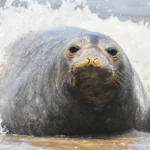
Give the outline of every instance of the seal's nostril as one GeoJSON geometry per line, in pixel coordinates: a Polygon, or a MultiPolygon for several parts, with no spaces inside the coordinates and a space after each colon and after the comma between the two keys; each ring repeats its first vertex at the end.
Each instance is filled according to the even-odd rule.
{"type": "Polygon", "coordinates": [[[86,65],[89,65],[91,60],[89,59],[91,58],[86,58],[85,61],[86,65]]]}
{"type": "Polygon", "coordinates": [[[97,58],[96,57],[93,61],[94,66],[97,66],[99,62],[99,59],[97,58]]]}
{"type": "Polygon", "coordinates": [[[95,59],[87,57],[85,60],[85,66],[90,66],[97,67],[99,62],[99,59],[97,58],[93,58],[95,59]]]}

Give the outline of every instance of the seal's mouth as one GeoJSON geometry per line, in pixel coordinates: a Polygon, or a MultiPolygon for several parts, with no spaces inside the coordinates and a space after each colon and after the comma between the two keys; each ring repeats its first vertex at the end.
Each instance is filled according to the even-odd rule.
{"type": "Polygon", "coordinates": [[[114,73],[111,69],[99,67],[90,66],[88,67],[84,67],[74,68],[72,69],[72,73],[74,77],[75,80],[80,83],[83,83],[83,81],[87,81],[87,82],[89,81],[90,83],[90,80],[92,85],[94,82],[95,80],[98,85],[98,83],[101,84],[105,84],[110,83],[108,82],[112,80],[111,79],[114,74],[114,73]]]}
{"type": "Polygon", "coordinates": [[[111,80],[112,76],[113,76],[113,72],[111,69],[99,67],[89,66],[87,67],[82,67],[72,68],[73,79],[75,84],[75,87],[79,92],[83,100],[84,100],[89,103],[97,102],[102,104],[106,103],[114,96],[115,90],[114,85],[111,80]]]}

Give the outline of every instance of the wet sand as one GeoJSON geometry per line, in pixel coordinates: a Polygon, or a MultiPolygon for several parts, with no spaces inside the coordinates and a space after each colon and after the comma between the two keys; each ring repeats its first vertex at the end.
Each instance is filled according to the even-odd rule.
{"type": "Polygon", "coordinates": [[[118,136],[114,136],[94,137],[95,138],[87,137],[77,137],[72,138],[61,136],[63,137],[46,137],[40,138],[29,136],[0,136],[0,150],[4,150],[6,149],[8,150],[13,148],[13,150],[25,150],[53,150],[74,150],[78,149],[79,150],[146,150],[150,149],[150,134],[135,131],[131,131],[131,133],[126,134],[118,136]]]}

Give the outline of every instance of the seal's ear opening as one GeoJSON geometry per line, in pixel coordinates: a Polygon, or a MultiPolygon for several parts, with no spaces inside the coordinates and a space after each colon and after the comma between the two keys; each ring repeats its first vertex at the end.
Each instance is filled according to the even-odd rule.
{"type": "Polygon", "coordinates": [[[75,53],[79,50],[82,49],[78,46],[73,46],[69,48],[69,50],[71,53],[75,53]]]}

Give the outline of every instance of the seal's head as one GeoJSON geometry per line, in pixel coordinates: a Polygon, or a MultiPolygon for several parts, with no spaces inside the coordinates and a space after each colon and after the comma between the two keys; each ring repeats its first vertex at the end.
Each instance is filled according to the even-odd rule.
{"type": "Polygon", "coordinates": [[[110,38],[109,37],[102,34],[96,33],[89,33],[84,35],[83,34],[80,38],[78,37],[72,41],[66,49],[65,53],[69,68],[69,75],[67,79],[67,82],[69,86],[73,89],[73,93],[77,96],[82,100],[88,103],[98,103],[103,104],[108,103],[111,99],[115,97],[118,88],[119,88],[121,81],[122,77],[121,76],[121,71],[123,67],[123,59],[121,55],[123,52],[119,46],[110,38]]]}

